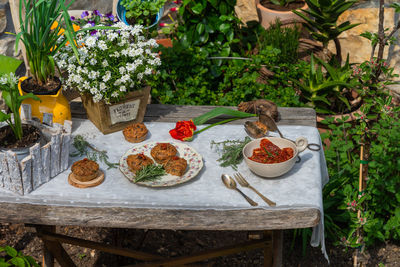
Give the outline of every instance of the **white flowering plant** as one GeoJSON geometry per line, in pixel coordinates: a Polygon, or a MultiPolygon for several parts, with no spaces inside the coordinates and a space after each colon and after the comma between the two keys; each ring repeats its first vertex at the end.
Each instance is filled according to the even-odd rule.
{"type": "MultiPolygon", "coordinates": [[[[69,46],[62,47],[56,57],[60,69],[66,71],[68,77],[64,79],[64,83],[67,87],[76,89],[83,94],[87,93],[92,95],[94,103],[104,100],[107,104],[117,102],[125,96],[130,91],[140,90],[146,84],[146,80],[156,72],[156,68],[162,63],[157,53],[151,50],[158,46],[154,39],[146,39],[142,34],[143,26],[138,25],[132,26],[126,25],[120,21],[111,26],[114,28],[79,32],[76,39],[80,61],[80,63],[72,56],[73,52],[69,46]]],[[[82,28],[93,26],[89,24],[82,28]]]]}

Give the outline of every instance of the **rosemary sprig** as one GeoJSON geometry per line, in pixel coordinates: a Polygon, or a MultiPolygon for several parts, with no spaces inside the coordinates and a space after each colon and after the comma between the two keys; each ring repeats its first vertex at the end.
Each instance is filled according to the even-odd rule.
{"type": "Polygon", "coordinates": [[[82,156],[84,156],[89,159],[95,161],[99,160],[105,163],[108,167],[108,169],[112,168],[116,168],[120,164],[118,163],[112,163],[108,161],[108,158],[107,151],[103,150],[100,150],[96,148],[87,141],[86,141],[84,137],[80,135],[76,135],[73,141],[73,145],[76,150],[76,151],[70,154],[71,157],[82,156]]]}
{"type": "Polygon", "coordinates": [[[152,165],[148,165],[144,166],[138,171],[136,173],[134,181],[136,183],[140,181],[150,181],[159,179],[162,176],[166,173],[162,165],[150,164],[152,165]]]}
{"type": "Polygon", "coordinates": [[[244,140],[228,140],[221,142],[219,142],[211,141],[211,148],[213,148],[213,146],[217,146],[217,150],[222,155],[218,160],[220,163],[221,161],[220,166],[222,167],[226,167],[230,166],[235,170],[237,170],[237,165],[240,164],[243,158],[242,151],[245,145],[251,141],[251,139],[250,138],[246,136],[244,140]],[[221,144],[223,148],[219,149],[218,148],[221,144]]]}

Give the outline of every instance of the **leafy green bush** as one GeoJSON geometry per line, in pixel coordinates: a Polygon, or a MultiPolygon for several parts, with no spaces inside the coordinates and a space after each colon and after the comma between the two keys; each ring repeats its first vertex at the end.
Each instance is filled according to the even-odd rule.
{"type": "Polygon", "coordinates": [[[33,266],[36,267],[40,267],[36,262],[31,256],[26,256],[9,246],[4,246],[6,247],[0,247],[0,253],[4,251],[6,255],[4,257],[0,256],[0,266],[3,267],[11,266],[24,267],[29,267],[33,266]]]}
{"type": "Polygon", "coordinates": [[[180,43],[186,47],[194,47],[192,46],[206,47],[210,54],[216,56],[230,56],[233,51],[233,44],[238,43],[237,33],[239,30],[240,21],[235,14],[234,8],[236,4],[236,0],[205,0],[199,1],[183,0],[179,12],[179,18],[180,22],[177,28],[175,37],[180,43]]]}
{"type": "Polygon", "coordinates": [[[162,48],[161,53],[161,59],[163,63],[159,70],[159,75],[156,75],[151,83],[153,99],[160,103],[169,104],[212,105],[238,105],[240,102],[263,98],[273,101],[280,106],[302,106],[299,97],[289,81],[289,78],[300,79],[308,64],[302,61],[296,64],[277,64],[280,51],[271,47],[267,47],[249,60],[236,59],[232,60],[224,60],[224,64],[218,66],[215,61],[210,59],[205,51],[198,47],[186,48],[179,44],[171,48],[162,48]],[[265,67],[274,72],[274,76],[260,81],[260,67],[265,67]]]}
{"type": "Polygon", "coordinates": [[[400,149],[399,145],[400,139],[400,107],[392,107],[391,102],[391,97],[386,96],[382,90],[371,90],[371,88],[364,88],[370,92],[362,109],[365,115],[360,115],[355,124],[339,120],[339,125],[333,124],[333,120],[326,120],[332,132],[321,137],[330,139],[330,147],[325,151],[326,159],[331,179],[323,191],[326,228],[328,238],[349,247],[358,247],[362,243],[368,246],[380,241],[391,239],[400,240],[400,193],[398,189],[400,185],[400,149]],[[358,193],[358,182],[360,163],[360,150],[361,144],[365,144],[365,149],[369,151],[368,174],[365,180],[366,186],[363,192],[358,193]],[[358,240],[355,233],[358,228],[363,231],[363,240],[358,240]],[[359,211],[361,215],[360,219],[356,216],[359,211]]]}

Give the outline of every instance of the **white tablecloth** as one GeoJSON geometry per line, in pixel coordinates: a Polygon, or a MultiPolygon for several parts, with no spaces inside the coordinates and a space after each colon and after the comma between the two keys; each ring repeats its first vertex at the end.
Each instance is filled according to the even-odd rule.
{"type": "MultiPolygon", "coordinates": [[[[28,195],[21,197],[0,188],[0,196],[14,197],[16,202],[39,203],[86,206],[125,206],[143,208],[149,207],[156,208],[189,209],[209,209],[222,210],[245,209],[253,208],[236,192],[225,187],[221,180],[221,173],[234,174],[233,168],[222,168],[217,161],[220,155],[210,146],[211,140],[218,141],[237,139],[243,139],[246,135],[243,125],[219,125],[196,135],[192,142],[185,142],[203,156],[204,166],[200,173],[193,179],[181,185],[169,188],[149,188],[136,185],[128,181],[118,169],[108,169],[105,165],[100,164],[101,169],[105,171],[106,175],[105,181],[100,185],[94,188],[80,189],[70,186],[67,181],[69,170],[57,176],[28,195]]],[[[302,160],[288,173],[278,178],[270,179],[258,177],[249,170],[243,161],[239,166],[239,171],[247,178],[248,182],[269,198],[277,203],[277,207],[270,207],[257,195],[251,189],[241,188],[244,192],[260,205],[256,208],[273,209],[283,209],[300,207],[315,207],[321,211],[321,221],[314,229],[311,243],[314,247],[321,244],[323,252],[327,258],[324,241],[323,207],[322,200],[322,188],[328,180],[326,165],[322,150],[318,152],[306,150],[300,154],[302,160]]],[[[74,120],[73,135],[82,134],[88,141],[99,149],[108,151],[109,162],[118,162],[121,156],[135,144],[126,142],[121,131],[107,135],[101,134],[89,120],[74,120]]],[[[306,137],[310,143],[321,143],[317,128],[305,126],[279,126],[284,136],[293,140],[300,136],[306,137]]],[[[165,123],[155,122],[146,124],[150,133],[144,143],[150,141],[168,141],[181,142],[171,138],[168,131],[175,127],[175,123],[165,123]]],[[[71,158],[70,163],[75,162],[77,158],[71,158]]],[[[277,136],[274,132],[271,136],[277,136]]]]}

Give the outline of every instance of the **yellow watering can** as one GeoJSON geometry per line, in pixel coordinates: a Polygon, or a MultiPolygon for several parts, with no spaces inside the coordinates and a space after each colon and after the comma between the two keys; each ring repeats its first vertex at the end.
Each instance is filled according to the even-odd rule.
{"type": "MultiPolygon", "coordinates": [[[[62,93],[62,88],[60,87],[56,94],[52,95],[49,94],[45,95],[34,94],[41,99],[41,103],[30,98],[24,100],[21,104],[27,104],[31,105],[32,117],[36,117],[40,119],[41,122],[43,122],[43,113],[49,113],[53,114],[53,123],[63,124],[65,120],[71,120],[71,113],[69,103],[65,96],[62,93]]],[[[18,88],[21,95],[27,94],[21,89],[21,83],[29,77],[21,77],[18,84],[18,88]]]]}

